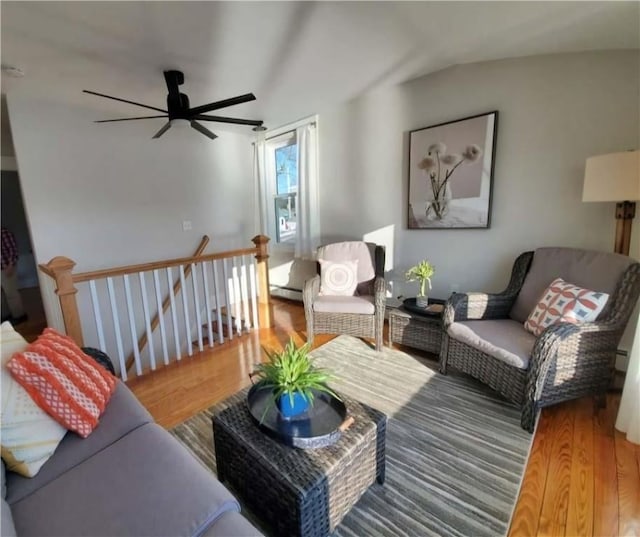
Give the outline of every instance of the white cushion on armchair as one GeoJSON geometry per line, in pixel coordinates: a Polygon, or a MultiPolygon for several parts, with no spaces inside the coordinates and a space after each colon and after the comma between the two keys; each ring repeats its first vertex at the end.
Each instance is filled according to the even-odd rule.
{"type": "Polygon", "coordinates": [[[345,313],[371,315],[375,314],[374,297],[370,296],[318,296],[313,304],[313,310],[317,312],[336,313],[345,313]]]}
{"type": "Polygon", "coordinates": [[[524,370],[528,368],[529,362],[536,337],[525,329],[521,323],[510,319],[499,319],[497,320],[481,320],[453,322],[448,329],[448,335],[452,338],[466,344],[507,364],[524,370]]]}

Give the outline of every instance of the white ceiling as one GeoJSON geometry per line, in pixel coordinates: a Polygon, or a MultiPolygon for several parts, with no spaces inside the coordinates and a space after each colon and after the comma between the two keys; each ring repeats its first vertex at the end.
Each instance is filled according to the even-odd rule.
{"type": "MultiPolygon", "coordinates": [[[[80,93],[84,88],[160,107],[165,106],[166,92],[162,71],[169,68],[183,70],[186,79],[182,91],[188,94],[193,106],[253,91],[259,100],[224,110],[223,114],[262,119],[272,127],[309,115],[383,85],[400,82],[456,64],[529,55],[590,50],[640,48],[640,2],[74,2],[13,2],[1,1],[1,64],[20,67],[27,75],[19,80],[2,76],[1,91],[42,94],[96,110],[96,119],[144,115],[144,109],[80,93]]],[[[154,119],[150,128],[164,120],[154,119]]]]}

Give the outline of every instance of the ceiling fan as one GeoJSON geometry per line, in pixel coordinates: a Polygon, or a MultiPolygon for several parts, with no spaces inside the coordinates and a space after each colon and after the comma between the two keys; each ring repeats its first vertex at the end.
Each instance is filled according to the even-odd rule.
{"type": "Polygon", "coordinates": [[[202,125],[197,121],[203,121],[255,126],[253,130],[258,131],[266,130],[261,120],[251,120],[219,116],[204,115],[208,112],[255,100],[255,96],[251,93],[191,108],[187,94],[180,93],[178,86],[184,84],[184,76],[181,71],[173,70],[163,71],[168,91],[167,100],[167,110],[112,96],[83,89],[84,93],[90,94],[161,112],[164,115],[156,115],[127,118],[101,120],[95,121],[97,123],[127,121],[155,118],[168,118],[168,122],[152,137],[157,139],[173,126],[188,125],[213,140],[218,136],[202,125]]]}

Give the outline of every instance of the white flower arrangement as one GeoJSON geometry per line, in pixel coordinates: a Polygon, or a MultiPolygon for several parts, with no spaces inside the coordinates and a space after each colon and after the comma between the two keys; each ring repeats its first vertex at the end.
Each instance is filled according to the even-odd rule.
{"type": "Polygon", "coordinates": [[[449,181],[456,169],[464,162],[474,162],[478,160],[482,154],[481,148],[477,145],[473,144],[466,147],[462,154],[450,153],[446,153],[446,145],[441,142],[430,145],[427,151],[427,156],[422,159],[416,166],[425,172],[429,180],[431,189],[433,193],[433,200],[429,205],[427,209],[427,216],[429,216],[429,211],[433,210],[435,218],[439,220],[446,214],[448,201],[445,196],[449,181]]]}

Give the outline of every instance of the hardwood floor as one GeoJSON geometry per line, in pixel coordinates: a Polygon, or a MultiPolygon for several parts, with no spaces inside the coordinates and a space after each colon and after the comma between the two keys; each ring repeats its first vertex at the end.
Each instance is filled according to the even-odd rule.
{"type": "MultiPolygon", "coordinates": [[[[640,535],[640,446],[629,443],[614,427],[620,395],[610,394],[605,409],[596,409],[592,398],[585,398],[545,409],[541,416],[509,534],[514,537],[539,535],[568,536],[640,535]]],[[[260,361],[264,355],[260,348],[281,349],[291,335],[298,344],[305,341],[305,325],[303,307],[295,302],[273,300],[274,328],[237,338],[217,347],[215,351],[188,358],[140,378],[131,380],[128,385],[161,425],[170,428],[250,384],[248,376],[255,362],[260,361]]],[[[319,346],[334,336],[316,336],[314,346],[319,346]]]]}
{"type": "MultiPolygon", "coordinates": [[[[284,347],[290,336],[299,344],[306,342],[304,313],[301,304],[284,300],[273,300],[273,328],[251,333],[216,346],[215,350],[188,357],[183,357],[181,361],[160,368],[151,374],[129,380],[127,384],[149,411],[157,422],[166,428],[170,428],[182,422],[193,415],[224,399],[250,384],[249,375],[255,363],[261,361],[265,356],[262,348],[278,350],[284,347]]],[[[335,336],[322,335],[315,338],[314,346],[319,346],[335,336]]]]}
{"type": "Polygon", "coordinates": [[[640,535],[640,447],[625,440],[624,435],[613,429],[619,403],[619,395],[609,394],[606,409],[596,409],[591,398],[577,400],[544,410],[536,434],[510,531],[510,536],[551,535],[564,535],[569,536],[640,535]]]}

